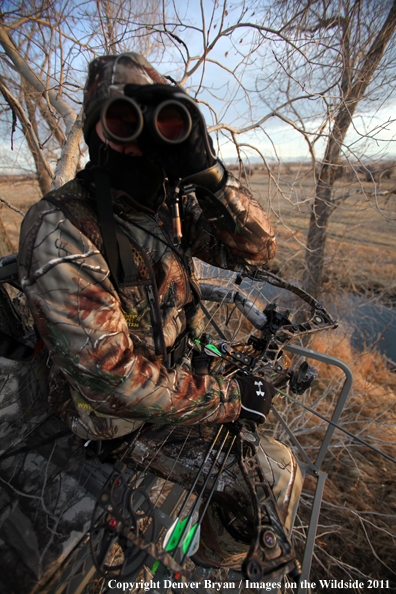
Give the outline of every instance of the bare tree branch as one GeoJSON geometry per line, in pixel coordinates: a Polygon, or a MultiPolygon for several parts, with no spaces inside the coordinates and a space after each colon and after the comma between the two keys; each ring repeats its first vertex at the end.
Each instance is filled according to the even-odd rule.
{"type": "Polygon", "coordinates": [[[45,157],[32,125],[27,115],[19,101],[12,95],[4,84],[4,81],[0,78],[0,91],[12,109],[16,111],[26,132],[29,136],[34,147],[34,150],[36,154],[40,159],[46,171],[51,178],[54,178],[54,174],[45,157]]]}
{"type": "Polygon", "coordinates": [[[70,131],[76,118],[76,115],[74,111],[63,99],[59,98],[57,94],[54,90],[46,88],[43,83],[37,75],[23,59],[17,50],[14,44],[8,35],[2,23],[0,21],[0,42],[6,53],[22,76],[38,91],[44,95],[47,94],[50,102],[61,115],[64,120],[66,128],[66,136],[70,131]]]}

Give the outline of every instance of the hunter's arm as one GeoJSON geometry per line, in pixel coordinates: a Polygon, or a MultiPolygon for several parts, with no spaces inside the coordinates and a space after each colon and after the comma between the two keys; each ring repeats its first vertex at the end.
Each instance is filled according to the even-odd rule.
{"type": "Polygon", "coordinates": [[[240,410],[240,394],[236,382],[217,377],[193,375],[184,364],[168,371],[160,362],[153,362],[135,353],[119,298],[109,278],[109,269],[99,250],[53,205],[43,200],[32,208],[24,219],[22,228],[19,261],[20,279],[37,327],[56,365],[63,373],[74,390],[76,400],[81,400],[97,413],[114,416],[161,423],[225,422],[237,418],[240,410]]]}
{"type": "Polygon", "coordinates": [[[198,192],[198,199],[191,194],[185,200],[185,224],[193,257],[197,257],[212,265],[231,270],[253,270],[264,265],[274,258],[276,254],[276,240],[266,213],[247,189],[228,172],[225,184],[218,190],[211,195],[203,189],[198,192]]]}

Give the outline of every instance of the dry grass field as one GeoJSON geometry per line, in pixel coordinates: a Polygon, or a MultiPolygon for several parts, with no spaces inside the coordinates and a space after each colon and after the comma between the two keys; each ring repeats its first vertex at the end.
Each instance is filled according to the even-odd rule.
{"type": "MultiPolygon", "coordinates": [[[[338,578],[346,580],[369,577],[375,580],[389,580],[390,589],[396,589],[396,499],[395,492],[396,466],[336,430],[323,468],[329,475],[326,485],[311,575],[311,580],[338,578]]],[[[378,298],[393,301],[396,295],[396,177],[383,180],[374,193],[374,184],[361,178],[341,179],[336,182],[336,197],[351,194],[331,216],[328,231],[325,286],[327,297],[335,296],[342,291],[375,294],[378,298]]],[[[341,419],[342,426],[396,458],[396,376],[389,368],[385,359],[376,350],[354,351],[345,331],[341,328],[335,332],[325,333],[311,343],[311,348],[338,356],[352,368],[355,381],[351,396],[341,419]]],[[[285,278],[299,280],[304,266],[304,243],[310,214],[309,201],[314,189],[309,170],[298,164],[291,164],[271,176],[258,170],[247,180],[251,189],[270,214],[278,235],[278,253],[274,266],[285,278]]],[[[297,432],[299,440],[314,454],[323,435],[323,423],[295,405],[288,405],[278,398],[277,407],[297,432]]],[[[329,416],[341,386],[340,374],[328,366],[321,364],[319,378],[305,398],[306,403],[318,409],[324,416],[329,416]]],[[[40,197],[37,185],[31,181],[15,180],[1,180],[0,196],[24,212],[40,197]]],[[[314,486],[308,480],[296,524],[295,537],[298,549],[304,539],[314,486]]],[[[3,205],[0,215],[13,249],[17,251],[21,215],[3,205]]],[[[372,588],[370,592],[381,592],[381,588],[372,588]]],[[[279,431],[275,421],[272,430],[279,431]]],[[[335,591],[322,589],[323,593],[335,591]]],[[[278,437],[285,439],[281,431],[278,437]]]]}
{"type": "MultiPolygon", "coordinates": [[[[396,298],[396,175],[388,179],[382,180],[378,185],[365,181],[362,176],[337,180],[335,186],[335,199],[349,194],[349,197],[341,201],[330,217],[328,228],[326,250],[325,291],[334,294],[342,287],[350,291],[364,293],[370,291],[381,293],[384,298],[396,298]]],[[[273,265],[284,277],[299,280],[304,266],[304,247],[310,216],[310,206],[314,191],[312,171],[297,164],[291,164],[282,170],[273,172],[273,178],[261,171],[255,172],[249,179],[250,188],[269,212],[271,210],[271,220],[275,226],[278,239],[278,254],[273,265]]]]}
{"type": "MultiPolygon", "coordinates": [[[[27,211],[29,207],[41,198],[40,190],[37,183],[33,180],[27,180],[9,177],[11,178],[0,178],[0,198],[7,201],[15,207],[23,212],[27,211]]],[[[23,216],[11,209],[3,203],[0,203],[0,218],[7,233],[8,239],[10,240],[12,249],[14,252],[18,251],[19,233],[20,226],[23,216]]],[[[5,253],[1,253],[0,256],[6,255],[5,253]]]]}
{"type": "MultiPolygon", "coordinates": [[[[390,589],[373,588],[373,592],[388,592],[396,590],[396,492],[395,488],[396,468],[394,464],[336,429],[321,469],[328,474],[325,487],[311,572],[311,582],[323,579],[353,580],[367,578],[375,580],[389,580],[390,589]]],[[[376,350],[357,352],[352,349],[347,335],[340,329],[336,331],[317,335],[310,344],[310,348],[338,357],[350,366],[354,379],[354,384],[339,423],[344,428],[390,456],[396,459],[396,374],[389,370],[383,357],[376,350]]],[[[323,421],[298,406],[278,397],[276,406],[295,433],[300,442],[315,459],[327,426],[323,421]]],[[[328,419],[331,415],[344,379],[343,373],[329,365],[321,363],[319,367],[319,378],[314,384],[311,391],[298,398],[328,419]]],[[[301,550],[305,539],[316,482],[308,477],[305,484],[294,532],[297,549],[301,550]]],[[[278,439],[284,440],[286,436],[274,421],[278,439]]],[[[334,588],[320,589],[321,593],[334,593],[334,588]]],[[[365,588],[352,590],[356,592],[368,592],[365,588]]]]}
{"type": "MultiPolygon", "coordinates": [[[[348,177],[337,181],[335,197],[351,194],[331,215],[328,231],[328,239],[326,253],[326,290],[333,291],[339,286],[355,291],[381,290],[386,297],[396,295],[396,175],[376,185],[366,181],[361,176],[352,180],[348,177]]],[[[298,279],[304,266],[304,246],[310,215],[310,203],[314,190],[312,173],[307,166],[291,163],[279,171],[274,170],[271,177],[263,171],[255,171],[246,183],[270,214],[271,220],[276,229],[278,240],[278,254],[274,264],[284,277],[298,279]]],[[[37,183],[31,180],[9,179],[0,179],[0,197],[24,212],[35,202],[41,198],[37,183]]],[[[0,211],[0,215],[14,251],[18,250],[19,228],[23,216],[3,205],[0,211]]]]}

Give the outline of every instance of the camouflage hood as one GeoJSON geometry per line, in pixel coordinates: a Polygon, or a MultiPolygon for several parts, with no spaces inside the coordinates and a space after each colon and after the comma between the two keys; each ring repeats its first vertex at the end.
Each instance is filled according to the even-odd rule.
{"type": "Polygon", "coordinates": [[[83,114],[83,130],[85,139],[88,144],[90,131],[99,118],[102,105],[112,96],[124,93],[124,85],[131,84],[147,85],[157,83],[168,84],[167,80],[155,70],[143,56],[133,52],[127,52],[121,54],[98,57],[89,64],[88,75],[84,91],[83,114]]]}

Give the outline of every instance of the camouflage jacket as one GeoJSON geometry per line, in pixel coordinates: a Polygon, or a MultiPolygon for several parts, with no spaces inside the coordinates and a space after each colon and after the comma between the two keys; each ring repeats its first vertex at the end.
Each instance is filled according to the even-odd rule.
{"type": "Polygon", "coordinates": [[[183,247],[178,251],[172,248],[172,220],[165,202],[156,213],[138,207],[132,198],[123,192],[112,190],[114,216],[117,224],[129,239],[138,274],[137,281],[133,286],[116,290],[110,278],[95,208],[94,187],[76,179],[49,194],[29,210],[22,224],[19,254],[19,276],[38,330],[50,353],[53,364],[50,400],[54,409],[76,434],[84,438],[105,439],[129,433],[145,421],[161,423],[217,423],[231,421],[238,417],[240,409],[240,393],[236,382],[219,377],[194,375],[186,360],[172,369],[166,369],[164,348],[170,348],[185,329],[194,337],[202,333],[202,317],[199,305],[199,290],[194,271],[193,256],[224,269],[253,269],[268,262],[276,253],[275,239],[266,214],[248,191],[229,175],[225,186],[215,194],[221,208],[226,208],[236,225],[236,230],[231,232],[217,211],[214,201],[189,195],[184,199],[183,247]],[[149,287],[156,291],[163,331],[162,354],[156,347],[149,287]],[[150,268],[156,279],[150,284],[150,268]]]}

